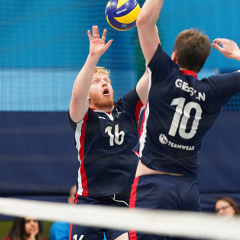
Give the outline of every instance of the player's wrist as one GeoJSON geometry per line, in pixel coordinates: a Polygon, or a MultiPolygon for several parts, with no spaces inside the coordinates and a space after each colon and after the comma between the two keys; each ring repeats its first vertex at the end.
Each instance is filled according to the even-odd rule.
{"type": "Polygon", "coordinates": [[[101,56],[100,56],[97,54],[93,53],[89,53],[87,60],[88,61],[95,65],[97,65],[98,62],[101,56]]]}
{"type": "Polygon", "coordinates": [[[235,59],[239,61],[240,61],[240,51],[239,51],[235,59]]]}

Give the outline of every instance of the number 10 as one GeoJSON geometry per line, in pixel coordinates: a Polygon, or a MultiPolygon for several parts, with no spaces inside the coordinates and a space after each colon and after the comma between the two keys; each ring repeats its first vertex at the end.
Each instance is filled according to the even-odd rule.
{"type": "Polygon", "coordinates": [[[187,103],[184,108],[184,106],[186,98],[177,98],[172,100],[171,106],[177,105],[173,119],[171,125],[169,132],[169,135],[174,136],[175,136],[178,128],[179,126],[179,134],[182,138],[186,139],[190,139],[195,135],[198,128],[199,122],[201,118],[202,110],[200,104],[199,104],[195,102],[191,102],[187,103]],[[191,131],[187,133],[186,131],[187,123],[190,117],[190,113],[192,109],[196,110],[195,116],[192,124],[191,131]],[[179,121],[180,123],[180,128],[179,125],[179,121]],[[182,115],[182,120],[181,118],[182,115]]]}

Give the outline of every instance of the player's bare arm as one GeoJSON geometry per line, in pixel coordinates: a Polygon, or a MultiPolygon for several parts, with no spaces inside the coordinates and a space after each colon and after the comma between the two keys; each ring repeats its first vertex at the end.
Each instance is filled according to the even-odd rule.
{"type": "Polygon", "coordinates": [[[162,7],[164,0],[146,0],[142,7],[137,19],[136,24],[138,30],[138,34],[143,54],[147,65],[149,62],[152,58],[154,54],[155,53],[159,43],[159,39],[158,32],[156,26],[162,7]]]}
{"type": "Polygon", "coordinates": [[[148,69],[146,66],[146,70],[138,82],[136,88],[137,93],[143,104],[144,105],[145,105],[147,100],[148,94],[148,80],[149,78],[148,69]]]}
{"type": "Polygon", "coordinates": [[[85,63],[83,67],[79,73],[74,83],[71,100],[70,103],[70,107],[69,112],[71,117],[74,122],[80,122],[84,117],[89,107],[88,97],[88,92],[91,86],[93,78],[94,70],[97,65],[99,59],[106,51],[110,46],[113,40],[109,40],[105,45],[105,43],[107,32],[105,28],[102,36],[100,39],[98,26],[92,26],[92,35],[90,30],[88,30],[88,36],[90,45],[89,50],[89,54],[85,63]]]}

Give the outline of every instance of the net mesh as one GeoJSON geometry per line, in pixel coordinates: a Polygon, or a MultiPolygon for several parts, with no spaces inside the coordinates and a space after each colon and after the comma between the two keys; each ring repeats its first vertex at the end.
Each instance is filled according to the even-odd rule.
{"type": "MultiPolygon", "coordinates": [[[[136,28],[126,32],[116,31],[109,26],[105,18],[106,0],[87,1],[77,0],[38,0],[32,1],[2,0],[0,4],[0,84],[1,91],[0,98],[0,110],[21,111],[59,111],[68,109],[72,86],[78,72],[83,65],[87,56],[89,47],[87,32],[92,26],[98,24],[101,33],[105,27],[108,31],[107,40],[114,39],[113,44],[99,61],[99,65],[104,66],[111,70],[111,76],[115,93],[115,101],[134,86],[145,70],[145,64],[139,44],[136,28]]],[[[158,24],[161,41],[166,52],[170,55],[176,34],[186,28],[197,27],[206,32],[212,41],[215,37],[224,37],[231,38],[237,41],[240,33],[236,27],[240,19],[238,12],[239,0],[233,0],[227,3],[223,0],[219,0],[217,4],[207,1],[184,1],[165,1],[163,9],[158,24]],[[217,10],[211,12],[212,7],[217,10]],[[229,21],[222,20],[229,19],[229,21]]],[[[223,58],[216,50],[212,50],[211,56],[206,63],[202,72],[204,76],[215,69],[226,69],[230,71],[238,69],[239,62],[223,58]]],[[[239,96],[235,96],[224,109],[239,110],[239,96]]],[[[139,0],[140,7],[145,0],[139,0]]]]}

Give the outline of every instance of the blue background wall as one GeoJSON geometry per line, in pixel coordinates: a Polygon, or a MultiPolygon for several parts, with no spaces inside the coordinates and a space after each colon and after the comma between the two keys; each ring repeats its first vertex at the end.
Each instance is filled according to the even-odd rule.
{"type": "MultiPolygon", "coordinates": [[[[239,29],[240,17],[239,13],[240,5],[240,0],[234,0],[229,1],[221,0],[213,0],[191,1],[186,0],[180,1],[175,0],[171,1],[165,1],[163,7],[160,19],[159,30],[162,37],[164,48],[168,54],[171,54],[172,48],[176,37],[179,32],[185,29],[192,28],[198,28],[206,34],[208,35],[211,41],[217,38],[229,38],[235,41],[239,44],[240,42],[240,33],[239,29]]],[[[227,59],[220,54],[217,50],[213,49],[212,50],[211,54],[205,65],[205,68],[234,69],[239,69],[239,63],[236,61],[227,59]]]]}

